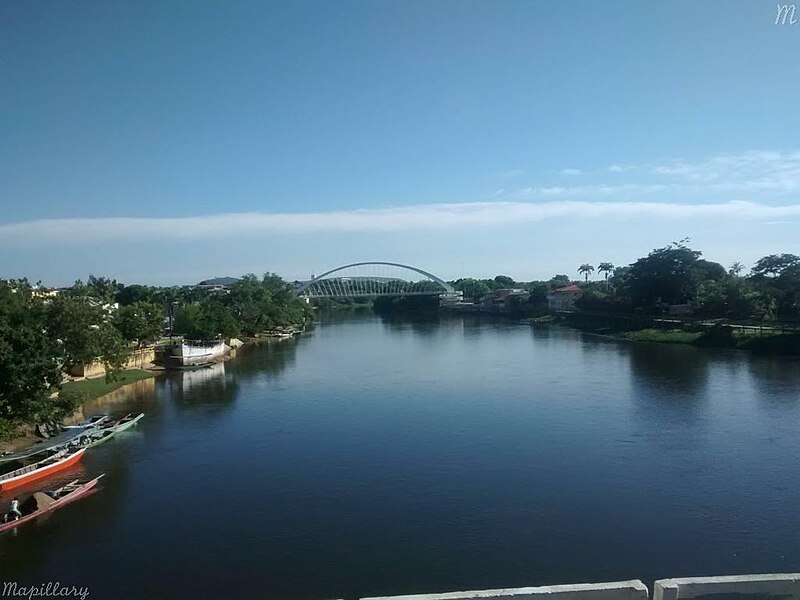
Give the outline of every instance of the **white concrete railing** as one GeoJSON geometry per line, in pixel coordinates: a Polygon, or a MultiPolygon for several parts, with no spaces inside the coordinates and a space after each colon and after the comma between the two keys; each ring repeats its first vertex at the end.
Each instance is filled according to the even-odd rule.
{"type": "MultiPolygon", "coordinates": [[[[748,575],[664,579],[655,581],[653,600],[680,600],[709,598],[715,600],[740,597],[749,600],[761,599],[768,600],[800,600],[800,573],[748,575]]],[[[362,598],[361,600],[466,600],[483,599],[506,600],[649,600],[648,588],[639,579],[619,582],[514,588],[362,598]]]]}
{"type": "Polygon", "coordinates": [[[637,580],[594,584],[579,584],[536,587],[496,589],[490,590],[470,591],[383,597],[362,598],[362,600],[450,600],[487,599],[536,600],[540,599],[555,600],[648,600],[648,589],[641,581],[637,580]]]}
{"type": "Polygon", "coordinates": [[[656,581],[654,588],[654,600],[666,600],[701,599],[707,596],[712,596],[717,600],[722,596],[746,595],[748,600],[753,598],[794,599],[800,598],[800,573],[747,575],[666,579],[656,581]]]}
{"type": "Polygon", "coordinates": [[[485,598],[498,600],[502,599],[523,600],[546,598],[550,600],[648,600],[648,591],[645,585],[639,580],[594,584],[581,584],[520,588],[512,588],[488,590],[400,596],[365,598],[361,600],[410,600],[461,600],[485,598]]]}

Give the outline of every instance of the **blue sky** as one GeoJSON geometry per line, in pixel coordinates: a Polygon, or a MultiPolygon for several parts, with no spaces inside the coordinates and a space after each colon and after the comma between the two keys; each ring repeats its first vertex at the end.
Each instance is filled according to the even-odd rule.
{"type": "Polygon", "coordinates": [[[0,277],[26,277],[58,286],[92,273],[131,282],[181,284],[212,276],[273,270],[292,280],[361,259],[411,263],[447,278],[508,274],[519,279],[547,278],[557,272],[571,275],[582,262],[626,264],[656,247],[687,236],[711,260],[751,263],[767,253],[800,251],[800,25],[775,25],[775,3],[760,0],[661,2],[413,1],[215,2],[26,2],[10,0],[0,10],[0,277]]]}

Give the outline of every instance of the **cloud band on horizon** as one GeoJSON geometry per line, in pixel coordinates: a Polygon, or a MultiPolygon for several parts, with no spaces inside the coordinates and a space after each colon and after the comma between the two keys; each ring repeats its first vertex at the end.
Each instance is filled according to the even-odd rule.
{"type": "Polygon", "coordinates": [[[702,204],[687,204],[663,202],[596,202],[576,201],[532,202],[503,201],[416,205],[390,208],[308,213],[238,213],[185,217],[113,217],[46,219],[0,224],[0,245],[53,244],[88,244],[116,241],[164,238],[180,239],[217,238],[268,233],[359,233],[425,230],[451,230],[462,227],[483,227],[536,222],[555,219],[639,218],[678,219],[698,219],[719,218],[741,220],[759,220],[772,222],[800,216],[800,204],[770,205],[744,201],[702,204]]]}

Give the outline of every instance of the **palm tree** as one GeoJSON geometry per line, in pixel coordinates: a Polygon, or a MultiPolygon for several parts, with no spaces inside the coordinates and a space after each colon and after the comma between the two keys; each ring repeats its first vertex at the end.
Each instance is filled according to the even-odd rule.
{"type": "Polygon", "coordinates": [[[598,272],[604,273],[606,285],[606,288],[608,288],[608,280],[609,274],[614,270],[614,265],[610,262],[601,262],[598,267],[598,272]]]}
{"type": "Polygon", "coordinates": [[[588,281],[588,277],[595,269],[595,267],[587,263],[583,263],[579,268],[577,272],[582,273],[585,275],[585,281],[589,282],[588,281]]]}
{"type": "Polygon", "coordinates": [[[729,274],[733,276],[738,277],[743,269],[744,269],[744,265],[740,262],[736,260],[731,266],[729,270],[729,274]]]}

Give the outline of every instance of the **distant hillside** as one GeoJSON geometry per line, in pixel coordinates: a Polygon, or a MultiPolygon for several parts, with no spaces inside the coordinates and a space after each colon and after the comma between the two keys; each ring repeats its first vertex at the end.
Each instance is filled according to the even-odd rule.
{"type": "Polygon", "coordinates": [[[197,285],[200,286],[230,286],[240,281],[240,278],[230,277],[218,277],[199,282],[197,285]]]}

